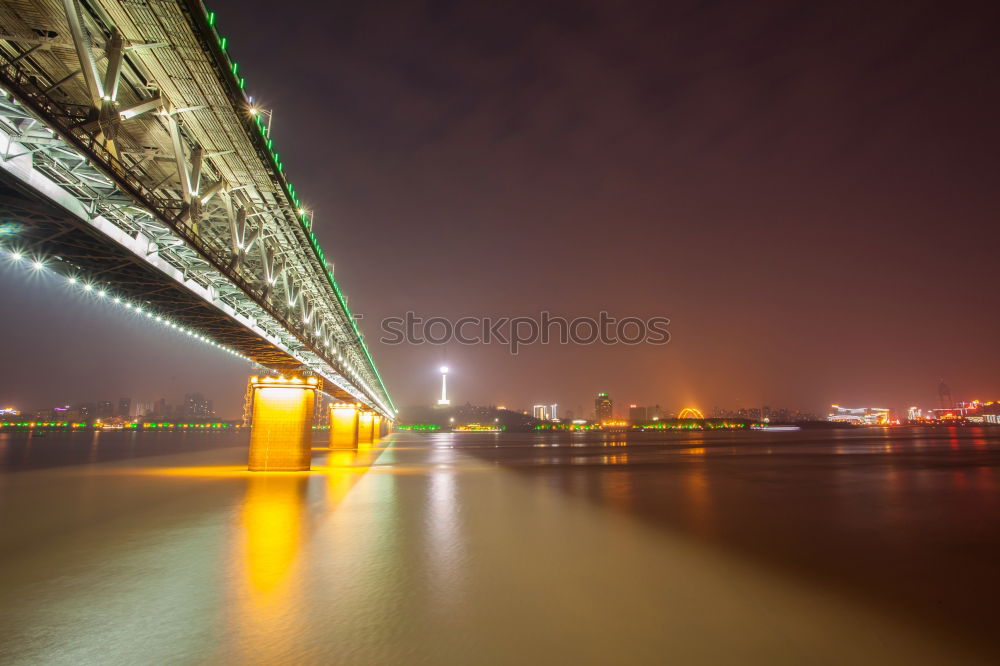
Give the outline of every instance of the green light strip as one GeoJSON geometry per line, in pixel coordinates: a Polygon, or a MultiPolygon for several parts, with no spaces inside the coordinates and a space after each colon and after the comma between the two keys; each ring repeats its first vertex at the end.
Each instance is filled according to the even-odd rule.
{"type": "MultiPolygon", "coordinates": [[[[316,257],[324,268],[328,280],[346,317],[350,322],[363,353],[382,390],[383,395],[394,413],[396,409],[359,328],[334,277],[318,241],[310,230],[310,224],[306,215],[302,213],[300,220],[304,228],[309,234],[310,244],[316,257]]],[[[255,120],[260,134],[266,141],[266,146],[271,155],[278,173],[284,183],[286,195],[296,208],[300,208],[298,196],[284,174],[284,166],[280,159],[280,155],[273,150],[273,140],[268,136],[262,120],[257,116],[255,120]]],[[[216,25],[216,12],[206,9],[205,19],[208,26],[217,37],[217,43],[222,53],[230,61],[231,72],[241,92],[245,92],[245,78],[237,76],[238,64],[232,60],[227,52],[228,38],[219,35],[216,25]]]]}

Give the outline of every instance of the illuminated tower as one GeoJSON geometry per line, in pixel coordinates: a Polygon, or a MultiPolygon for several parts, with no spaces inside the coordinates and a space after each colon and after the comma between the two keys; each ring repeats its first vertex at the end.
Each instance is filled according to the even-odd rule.
{"type": "Polygon", "coordinates": [[[437,403],[440,406],[446,406],[451,404],[447,397],[446,386],[446,381],[448,370],[448,366],[441,366],[440,370],[442,382],[441,387],[441,397],[437,403]]]}

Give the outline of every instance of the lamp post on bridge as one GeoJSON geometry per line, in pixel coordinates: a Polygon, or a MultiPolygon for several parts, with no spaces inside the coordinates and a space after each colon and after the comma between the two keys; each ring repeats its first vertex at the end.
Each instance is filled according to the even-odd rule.
{"type": "Polygon", "coordinates": [[[248,110],[251,115],[256,116],[261,115],[267,118],[265,126],[266,136],[270,137],[271,128],[273,120],[273,111],[255,106],[250,106],[248,110]]]}

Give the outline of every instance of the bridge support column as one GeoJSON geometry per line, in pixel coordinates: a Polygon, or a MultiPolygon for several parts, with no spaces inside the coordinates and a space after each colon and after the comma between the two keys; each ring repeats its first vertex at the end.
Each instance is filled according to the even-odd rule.
{"type": "Polygon", "coordinates": [[[305,380],[296,377],[291,379],[266,377],[261,379],[255,377],[250,380],[252,392],[252,423],[249,462],[249,471],[304,471],[310,469],[313,414],[317,381],[313,376],[305,380]]]}
{"type": "Polygon", "coordinates": [[[357,405],[348,403],[333,403],[330,407],[330,427],[329,446],[333,449],[356,449],[358,444],[359,426],[358,409],[357,405]]]}
{"type": "Polygon", "coordinates": [[[377,442],[383,436],[382,429],[382,418],[381,414],[375,413],[373,416],[372,439],[373,442],[377,442]]]}
{"type": "Polygon", "coordinates": [[[359,412],[358,431],[358,440],[359,444],[369,444],[373,443],[373,439],[374,411],[363,410],[359,412]]]}

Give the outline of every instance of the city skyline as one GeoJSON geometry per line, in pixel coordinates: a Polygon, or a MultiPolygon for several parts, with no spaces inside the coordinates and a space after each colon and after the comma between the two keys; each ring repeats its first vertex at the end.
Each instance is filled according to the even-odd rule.
{"type": "MultiPolygon", "coordinates": [[[[241,418],[243,397],[239,387],[251,371],[248,365],[215,351],[190,344],[176,345],[177,335],[161,331],[140,318],[134,318],[101,304],[86,302],[59,283],[58,279],[26,274],[23,268],[8,262],[0,263],[0,277],[17,288],[0,295],[0,299],[24,318],[33,316],[42,321],[40,329],[61,330],[76,325],[77,346],[59,345],[26,355],[16,352],[37,342],[32,325],[9,330],[8,343],[3,349],[9,377],[21,375],[29,381],[5,381],[0,387],[0,403],[32,406],[75,404],[87,401],[91,395],[142,394],[157,401],[164,396],[177,403],[192,386],[208,386],[218,398],[220,416],[231,419],[241,418]],[[132,375],[136,367],[146,358],[153,347],[158,354],[173,359],[169,372],[132,375]],[[39,376],[39,362],[45,364],[43,374],[60,373],[61,382],[33,385],[29,379],[39,376]],[[49,310],[33,311],[28,305],[43,299],[53,305],[49,310]],[[94,354],[80,359],[78,347],[89,348],[94,354]],[[82,328],[75,323],[80,320],[87,322],[82,328]],[[109,336],[106,327],[118,332],[109,336]],[[19,363],[28,359],[30,366],[19,363]]],[[[668,383],[657,395],[630,389],[627,375],[620,373],[606,381],[588,383],[595,385],[620,387],[610,393],[624,396],[622,402],[676,405],[678,410],[690,404],[700,405],[707,413],[717,406],[729,411],[778,403],[801,412],[823,414],[834,403],[883,404],[900,413],[915,405],[923,409],[939,407],[937,396],[940,378],[927,376],[925,386],[914,386],[895,395],[886,395],[856,387],[811,405],[793,401],[785,403],[766,395],[756,400],[738,398],[729,403],[709,397],[702,398],[668,383]]],[[[496,391],[496,382],[478,383],[474,366],[467,368],[452,362],[449,395],[462,393],[461,401],[476,404],[517,404],[523,410],[538,402],[516,387],[508,392],[496,391]]],[[[592,400],[592,389],[560,393],[558,403],[575,412],[592,400]]],[[[979,383],[981,390],[968,390],[956,384],[956,400],[992,399],[1000,390],[992,389],[990,380],[979,383]]],[[[423,369],[429,381],[425,390],[439,391],[440,367],[433,365],[423,369]]],[[[527,348],[517,357],[510,357],[512,367],[524,364],[521,356],[531,356],[548,347],[542,345],[527,348]]],[[[476,358],[466,347],[449,352],[453,359],[476,358]]],[[[412,348],[432,357],[440,356],[441,347],[412,348]]],[[[514,386],[520,386],[517,376],[507,377],[514,386]]],[[[486,353],[506,353],[491,346],[486,353]]],[[[537,396],[544,393],[533,387],[531,393],[537,396]]],[[[419,398],[404,407],[421,404],[419,398]]]]}

